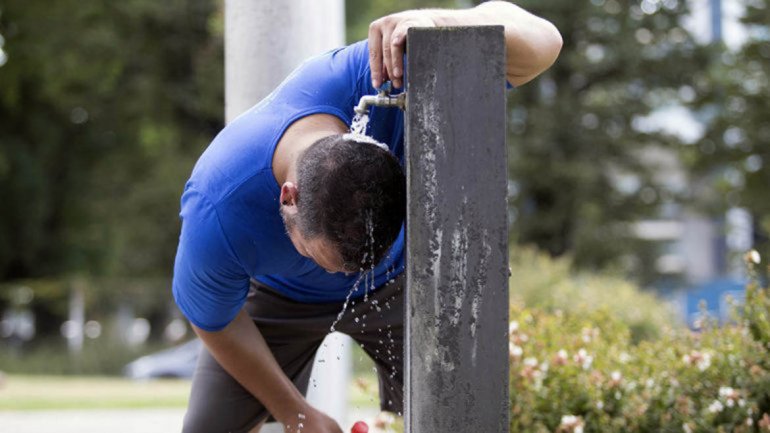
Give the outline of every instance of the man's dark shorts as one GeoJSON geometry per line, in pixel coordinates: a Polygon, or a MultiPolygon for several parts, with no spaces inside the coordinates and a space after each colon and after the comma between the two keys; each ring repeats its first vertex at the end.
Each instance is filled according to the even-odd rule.
{"type": "MultiPolygon", "coordinates": [[[[289,299],[260,283],[252,281],[245,308],[261,332],[283,370],[301,392],[306,393],[315,354],[343,307],[343,303],[306,304],[289,299]]],[[[403,406],[403,311],[404,279],[403,274],[366,297],[351,302],[347,310],[335,326],[336,330],[352,337],[375,362],[379,380],[380,405],[382,410],[401,413],[403,406]]],[[[264,406],[224,371],[204,347],[194,374],[190,399],[184,422],[184,432],[245,432],[269,416],[264,406]]]]}

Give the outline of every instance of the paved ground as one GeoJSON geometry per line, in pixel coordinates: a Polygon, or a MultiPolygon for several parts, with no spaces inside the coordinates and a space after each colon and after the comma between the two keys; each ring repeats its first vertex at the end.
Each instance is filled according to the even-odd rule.
{"type": "MultiPolygon", "coordinates": [[[[184,409],[116,409],[114,410],[66,410],[44,411],[0,411],[0,433],[44,433],[48,432],[65,433],[165,433],[181,432],[184,409]]],[[[347,415],[351,425],[354,420],[365,419],[372,419],[377,413],[373,411],[352,411],[347,415]]],[[[269,433],[279,431],[274,429],[264,429],[262,433],[269,433]]]]}
{"type": "Polygon", "coordinates": [[[100,432],[123,433],[158,433],[177,432],[181,431],[182,419],[185,409],[123,409],[119,410],[67,410],[45,411],[18,411],[0,412],[0,433],[42,433],[46,432],[69,433],[96,433],[100,432]]]}

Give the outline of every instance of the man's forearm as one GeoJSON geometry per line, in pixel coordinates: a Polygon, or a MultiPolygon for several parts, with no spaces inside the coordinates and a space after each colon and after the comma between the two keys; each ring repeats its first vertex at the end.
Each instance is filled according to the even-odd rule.
{"type": "Polygon", "coordinates": [[[306,403],[304,398],[278,364],[263,337],[246,312],[242,309],[238,316],[222,331],[210,332],[193,327],[210,352],[223,368],[263,404],[274,417],[285,425],[296,420],[297,414],[306,403]]]}
{"type": "Polygon", "coordinates": [[[434,22],[439,26],[488,25],[503,25],[505,29],[506,49],[507,55],[506,74],[509,82],[514,85],[520,85],[529,81],[552,65],[559,54],[562,44],[562,38],[555,26],[546,20],[536,16],[516,5],[505,1],[489,1],[469,10],[435,10],[434,22]]]}
{"type": "Polygon", "coordinates": [[[370,25],[369,32],[370,67],[373,87],[377,87],[386,79],[391,79],[396,87],[400,88],[403,84],[403,63],[402,58],[405,48],[405,41],[408,29],[412,27],[498,25],[504,26],[507,59],[506,64],[506,75],[509,82],[517,86],[526,83],[544,71],[553,64],[561,49],[562,39],[560,34],[553,24],[528,12],[512,3],[501,1],[489,1],[472,9],[458,10],[446,10],[436,9],[407,11],[394,14],[376,20],[370,25]]]}

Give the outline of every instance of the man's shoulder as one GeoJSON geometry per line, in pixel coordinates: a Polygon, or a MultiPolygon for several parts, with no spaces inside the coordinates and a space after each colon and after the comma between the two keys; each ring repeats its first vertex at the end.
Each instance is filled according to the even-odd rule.
{"type": "Polygon", "coordinates": [[[272,157],[279,134],[273,119],[260,119],[265,116],[255,113],[246,113],[225,127],[215,138],[197,161],[190,178],[190,182],[195,184],[197,189],[203,193],[214,203],[218,203],[230,195],[256,181],[264,184],[269,187],[272,178],[272,157]]]}

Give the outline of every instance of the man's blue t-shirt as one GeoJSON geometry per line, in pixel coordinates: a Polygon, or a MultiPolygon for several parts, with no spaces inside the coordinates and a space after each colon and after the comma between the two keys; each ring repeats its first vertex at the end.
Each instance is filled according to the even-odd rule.
{"type": "MultiPolygon", "coordinates": [[[[194,325],[208,331],[221,330],[234,318],[244,303],[248,292],[250,278],[254,278],[296,301],[314,303],[343,301],[359,276],[328,272],[297,252],[286,233],[279,211],[280,188],[272,172],[272,157],[280,137],[294,121],[311,114],[324,113],[334,115],[349,125],[354,114],[353,108],[363,95],[377,93],[372,87],[368,61],[368,44],[363,41],[307,60],[267,97],[224,128],[199,159],[185,188],[181,201],[182,229],[174,268],[173,293],[179,308],[194,325]]],[[[386,144],[403,165],[403,114],[399,109],[373,107],[370,112],[369,135],[386,144]]],[[[384,260],[374,270],[374,287],[379,287],[404,270],[404,226],[384,260]]],[[[367,286],[362,282],[352,298],[363,296],[367,286]]]]}

